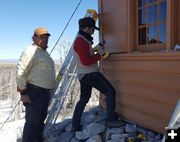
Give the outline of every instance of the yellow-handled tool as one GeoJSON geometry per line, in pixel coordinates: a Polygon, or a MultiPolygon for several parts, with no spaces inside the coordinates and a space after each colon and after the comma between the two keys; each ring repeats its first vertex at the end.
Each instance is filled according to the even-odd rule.
{"type": "Polygon", "coordinates": [[[138,142],[147,141],[147,138],[142,134],[138,134],[140,135],[137,135],[136,139],[134,141],[130,138],[128,138],[130,137],[126,138],[126,142],[138,142]]]}
{"type": "Polygon", "coordinates": [[[103,47],[105,43],[105,41],[103,41],[101,42],[91,50],[93,50],[93,52],[97,52],[101,55],[103,59],[106,59],[110,57],[108,56],[112,55],[108,52],[105,52],[104,48],[103,50],[103,47]]]}

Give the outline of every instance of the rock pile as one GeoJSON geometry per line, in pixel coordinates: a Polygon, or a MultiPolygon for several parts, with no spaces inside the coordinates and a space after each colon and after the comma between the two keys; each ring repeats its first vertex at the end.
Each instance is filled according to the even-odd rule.
{"type": "Polygon", "coordinates": [[[161,142],[162,140],[162,135],[149,130],[136,125],[136,124],[125,120],[121,118],[118,119],[120,119],[124,122],[125,122],[123,126],[122,127],[114,128],[110,128],[106,126],[107,117],[106,116],[106,112],[98,107],[96,107],[87,112],[84,112],[82,118],[82,124],[83,126],[82,131],[73,132],[71,131],[72,125],[72,119],[67,119],[60,123],[52,124],[54,125],[49,125],[46,130],[45,133],[46,142],[126,142],[128,138],[132,138],[130,139],[135,140],[138,134],[141,134],[147,138],[144,142],[161,142]]]}

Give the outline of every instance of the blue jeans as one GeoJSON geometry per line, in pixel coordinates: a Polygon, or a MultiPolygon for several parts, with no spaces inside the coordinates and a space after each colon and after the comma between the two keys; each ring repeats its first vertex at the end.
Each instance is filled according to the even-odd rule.
{"type": "Polygon", "coordinates": [[[23,142],[43,142],[43,135],[44,121],[47,115],[47,111],[50,97],[50,91],[49,89],[45,89],[28,83],[27,86],[27,91],[30,98],[32,102],[30,103],[23,103],[26,108],[25,119],[26,122],[25,123],[23,133],[23,142]]]}
{"type": "Polygon", "coordinates": [[[80,125],[81,117],[85,107],[89,100],[91,96],[92,89],[93,87],[100,91],[100,92],[106,96],[106,104],[108,120],[110,122],[115,121],[117,116],[116,117],[115,108],[115,94],[116,94],[115,90],[108,80],[99,72],[94,72],[92,73],[86,74],[80,81],[81,92],[80,99],[76,105],[73,117],[72,123],[72,127],[75,128],[80,128],[80,125]]]}

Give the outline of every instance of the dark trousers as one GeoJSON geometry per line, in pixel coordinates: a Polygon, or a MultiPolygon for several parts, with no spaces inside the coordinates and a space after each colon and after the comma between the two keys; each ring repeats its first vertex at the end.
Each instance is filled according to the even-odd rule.
{"type": "Polygon", "coordinates": [[[115,90],[108,80],[99,72],[95,72],[87,74],[86,74],[80,81],[81,92],[80,99],[76,105],[73,117],[72,123],[72,127],[75,128],[80,128],[80,125],[81,117],[85,107],[89,100],[91,96],[91,92],[93,87],[100,91],[100,92],[106,96],[106,104],[108,120],[110,122],[115,121],[116,117],[115,108],[115,90]]]}
{"type": "Polygon", "coordinates": [[[44,121],[47,115],[47,111],[50,97],[50,91],[51,90],[38,87],[31,84],[27,84],[27,91],[30,98],[32,102],[30,103],[24,103],[25,108],[26,106],[25,121],[26,121],[24,126],[23,135],[23,142],[43,142],[43,135],[44,121]]]}

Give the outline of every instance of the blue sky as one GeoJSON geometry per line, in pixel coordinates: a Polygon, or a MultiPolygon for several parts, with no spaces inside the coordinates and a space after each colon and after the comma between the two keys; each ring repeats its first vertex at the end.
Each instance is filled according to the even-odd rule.
{"type": "MultiPolygon", "coordinates": [[[[0,3],[0,59],[19,59],[22,52],[28,45],[32,44],[32,37],[34,29],[39,27],[43,27],[47,29],[51,36],[49,40],[49,46],[48,51],[50,52],[60,35],[69,19],[80,0],[15,0],[1,0],[0,3]]],[[[73,40],[78,30],[78,20],[83,17],[88,9],[95,9],[97,12],[98,6],[98,0],[83,0],[80,6],[76,12],[70,24],[64,34],[60,42],[71,40],[73,40]]],[[[55,59],[59,59],[59,53],[57,47],[51,55],[55,59]]]]}

